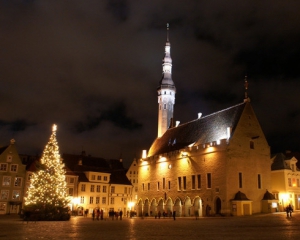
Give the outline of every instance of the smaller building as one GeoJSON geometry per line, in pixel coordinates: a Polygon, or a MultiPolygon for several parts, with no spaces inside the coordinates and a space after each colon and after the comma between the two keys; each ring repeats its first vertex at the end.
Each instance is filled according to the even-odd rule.
{"type": "Polygon", "coordinates": [[[278,210],[283,211],[286,206],[290,204],[293,206],[294,210],[300,210],[300,172],[296,165],[298,161],[295,157],[290,154],[286,155],[282,153],[278,153],[273,156],[272,159],[273,162],[271,166],[272,171],[271,172],[271,179],[273,194],[278,201],[279,205],[278,210]]]}
{"type": "Polygon", "coordinates": [[[109,212],[118,212],[122,211],[125,215],[129,207],[130,200],[132,199],[132,185],[126,176],[122,161],[113,159],[108,160],[101,158],[86,155],[84,151],[81,155],[67,154],[62,154],[63,161],[68,169],[73,172],[74,175],[78,176],[78,184],[77,191],[72,199],[72,208],[79,215],[91,214],[95,211],[103,209],[104,217],[108,217],[109,212]]]}
{"type": "Polygon", "coordinates": [[[0,214],[14,214],[20,213],[24,194],[24,185],[26,174],[26,167],[27,166],[23,165],[16,148],[14,139],[10,140],[10,145],[0,148],[0,179],[1,183],[0,188],[1,193],[0,200],[0,214]]]}
{"type": "Polygon", "coordinates": [[[138,198],[138,164],[136,159],[134,159],[129,168],[127,171],[126,175],[133,187],[132,188],[132,198],[130,201],[128,210],[135,211],[135,212],[137,211],[136,206],[137,208],[138,198]]]}

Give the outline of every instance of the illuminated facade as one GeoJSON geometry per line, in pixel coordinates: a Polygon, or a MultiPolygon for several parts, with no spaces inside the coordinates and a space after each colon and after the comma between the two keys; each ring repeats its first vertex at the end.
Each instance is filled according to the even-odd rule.
{"type": "Polygon", "coordinates": [[[9,145],[5,147],[0,148],[0,179],[1,183],[0,188],[0,214],[9,214],[20,213],[22,206],[23,199],[24,195],[24,185],[26,173],[26,166],[22,164],[22,162],[19,156],[15,145],[15,141],[11,140],[9,145]]]}
{"type": "MultiPolygon", "coordinates": [[[[139,199],[137,207],[138,215],[155,215],[159,212],[169,214],[175,210],[177,216],[203,216],[213,214],[238,215],[250,215],[254,213],[274,211],[277,206],[277,202],[267,190],[271,190],[271,170],[270,149],[247,95],[247,79],[245,79],[245,97],[244,102],[206,116],[199,114],[197,119],[183,124],[174,126],[170,123],[170,128],[162,130],[161,126],[163,122],[161,116],[169,116],[167,108],[159,108],[158,129],[158,137],[153,143],[148,152],[147,156],[143,156],[138,163],[139,167],[138,181],[139,199]],[[271,203],[271,208],[263,207],[265,203],[271,203]]],[[[165,95],[175,96],[175,85],[170,81],[170,91],[174,86],[174,92],[165,91],[165,95]]]]}
{"type": "Polygon", "coordinates": [[[132,185],[126,176],[124,167],[120,160],[109,160],[88,156],[87,157],[83,151],[82,155],[63,154],[63,158],[66,165],[78,177],[77,190],[72,201],[73,207],[72,209],[79,215],[83,215],[86,210],[91,215],[94,210],[102,209],[104,213],[104,217],[108,217],[109,211],[115,211],[119,212],[121,209],[125,215],[130,206],[132,195],[132,185]]]}
{"type": "Polygon", "coordinates": [[[129,210],[131,210],[136,211],[136,207],[138,199],[138,168],[139,170],[138,163],[138,162],[135,158],[127,171],[126,175],[130,182],[131,182],[132,186],[132,198],[130,201],[129,206],[129,210]]]}
{"type": "Polygon", "coordinates": [[[298,161],[294,156],[290,156],[280,153],[273,156],[272,161],[272,170],[271,174],[272,180],[272,192],[273,194],[279,202],[279,210],[284,212],[284,208],[291,203],[295,211],[300,209],[300,172],[296,165],[298,161]]]}
{"type": "Polygon", "coordinates": [[[175,96],[176,90],[175,85],[172,79],[172,60],[170,52],[171,48],[171,44],[170,44],[168,35],[169,31],[169,28],[167,28],[167,39],[165,47],[165,55],[163,59],[162,70],[162,78],[157,89],[158,97],[158,137],[161,137],[173,123],[172,124],[173,115],[175,100],[175,96]]]}

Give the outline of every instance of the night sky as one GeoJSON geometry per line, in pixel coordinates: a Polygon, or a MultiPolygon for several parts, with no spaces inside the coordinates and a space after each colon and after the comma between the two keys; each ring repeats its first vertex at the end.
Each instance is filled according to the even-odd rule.
{"type": "Polygon", "coordinates": [[[81,154],[82,149],[93,156],[118,159],[121,155],[126,166],[136,157],[140,157],[143,149],[148,149],[157,135],[157,88],[162,72],[162,61],[166,39],[166,23],[170,23],[171,54],[173,62],[172,76],[177,90],[174,117],[182,123],[196,119],[199,111],[204,116],[242,102],[244,97],[244,75],[248,76],[249,87],[248,95],[273,153],[287,150],[300,151],[300,145],[300,59],[300,2],[275,0],[213,1],[190,0],[180,1],[154,0],[148,1],[124,0],[0,0],[0,145],[7,145],[11,137],[15,139],[19,153],[40,155],[50,136],[52,123],[58,124],[57,138],[61,153],[81,154]]]}

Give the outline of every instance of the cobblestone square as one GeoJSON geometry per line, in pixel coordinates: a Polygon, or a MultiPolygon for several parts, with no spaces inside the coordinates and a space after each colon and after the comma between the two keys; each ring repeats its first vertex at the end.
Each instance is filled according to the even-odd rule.
{"type": "Polygon", "coordinates": [[[0,216],[0,239],[28,239],[32,240],[39,239],[138,239],[190,239],[188,240],[197,239],[259,239],[299,239],[300,235],[300,212],[295,212],[291,218],[287,218],[285,213],[261,214],[251,216],[235,217],[205,217],[197,220],[193,218],[177,218],[175,221],[171,218],[160,219],[148,218],[143,219],[139,218],[125,218],[121,221],[108,219],[104,221],[94,221],[89,217],[72,217],[70,221],[54,222],[23,222],[16,216],[10,215],[0,216]]]}

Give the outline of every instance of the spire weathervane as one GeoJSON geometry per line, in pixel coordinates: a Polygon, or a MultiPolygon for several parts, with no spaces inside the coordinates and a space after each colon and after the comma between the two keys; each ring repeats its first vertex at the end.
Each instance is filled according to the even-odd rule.
{"type": "Polygon", "coordinates": [[[248,92],[247,94],[248,87],[247,74],[245,77],[244,88],[245,86],[245,101],[249,100],[248,99],[248,92]]]}
{"type": "Polygon", "coordinates": [[[169,41],[169,23],[167,23],[167,41],[169,41]]]}

